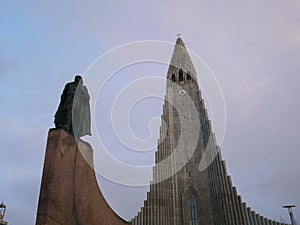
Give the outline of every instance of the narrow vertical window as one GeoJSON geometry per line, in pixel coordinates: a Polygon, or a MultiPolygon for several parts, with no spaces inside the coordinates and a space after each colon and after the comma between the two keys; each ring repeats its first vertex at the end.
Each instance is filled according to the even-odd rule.
{"type": "Polygon", "coordinates": [[[191,76],[189,72],[187,75],[187,80],[191,80],[191,76]]]}
{"type": "Polygon", "coordinates": [[[197,205],[195,196],[192,194],[190,194],[188,198],[188,202],[189,216],[189,225],[199,225],[198,213],[197,209],[197,205]]]}
{"type": "Polygon", "coordinates": [[[183,71],[181,70],[179,70],[179,81],[183,81],[183,71]]]}
{"type": "Polygon", "coordinates": [[[172,82],[176,82],[175,74],[172,74],[171,78],[172,82]]]}

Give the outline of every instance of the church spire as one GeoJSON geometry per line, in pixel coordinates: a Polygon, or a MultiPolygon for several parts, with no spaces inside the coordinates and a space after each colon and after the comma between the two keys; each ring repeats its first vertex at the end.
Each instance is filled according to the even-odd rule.
{"type": "Polygon", "coordinates": [[[179,34],[178,37],[176,41],[176,45],[180,45],[184,47],[185,47],[184,43],[181,38],[179,34]]]}
{"type": "Polygon", "coordinates": [[[189,55],[189,54],[181,37],[179,36],[176,41],[172,56],[168,73],[168,78],[173,81],[182,81],[182,77],[181,77],[180,73],[183,73],[184,81],[191,79],[197,82],[197,78],[196,71],[189,55]]]}

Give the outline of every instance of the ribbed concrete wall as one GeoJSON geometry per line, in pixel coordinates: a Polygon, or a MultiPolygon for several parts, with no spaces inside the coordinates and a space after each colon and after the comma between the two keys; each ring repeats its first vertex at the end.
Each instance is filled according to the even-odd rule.
{"type": "Polygon", "coordinates": [[[267,219],[250,209],[238,194],[236,187],[233,186],[231,178],[228,174],[225,163],[222,158],[220,149],[216,142],[201,93],[198,86],[196,72],[186,49],[181,39],[178,38],[175,46],[167,76],[167,91],[164,102],[162,119],[165,125],[160,130],[161,134],[158,150],[155,154],[155,165],[153,171],[153,180],[143,208],[131,222],[131,224],[140,225],[189,225],[189,214],[186,199],[187,194],[193,193],[197,196],[197,204],[200,224],[211,225],[258,225],[279,224],[278,222],[267,219]],[[157,166],[162,161],[172,155],[175,148],[179,148],[181,152],[180,157],[174,159],[163,169],[157,166]],[[193,141],[191,138],[195,132],[199,133],[200,137],[194,153],[190,156],[188,144],[193,141]],[[208,168],[200,172],[197,168],[202,157],[207,160],[208,168]],[[192,114],[193,109],[186,97],[187,94],[192,100],[197,110],[197,116],[192,114]],[[169,172],[173,172],[169,179],[156,183],[164,174],[169,172]],[[188,158],[186,165],[177,171],[176,166],[182,162],[186,158],[188,158]],[[179,73],[183,74],[183,79],[179,81],[179,73]],[[184,139],[185,146],[180,143],[180,138],[184,139]],[[193,79],[187,79],[187,74],[191,75],[193,79]],[[196,119],[201,124],[196,125],[196,119]],[[208,153],[203,151],[209,149],[208,153]],[[167,133],[165,137],[161,135],[167,133]]]}

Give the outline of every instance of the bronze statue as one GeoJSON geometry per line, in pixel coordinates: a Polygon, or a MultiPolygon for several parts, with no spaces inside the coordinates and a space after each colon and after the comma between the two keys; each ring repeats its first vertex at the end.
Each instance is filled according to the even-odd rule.
{"type": "Polygon", "coordinates": [[[83,85],[83,81],[81,76],[77,75],[73,82],[67,83],[61,96],[61,101],[59,105],[58,109],[55,115],[55,119],[54,121],[56,128],[61,128],[65,130],[71,134],[76,137],[81,137],[85,135],[91,135],[91,123],[90,110],[89,99],[90,99],[87,88],[83,85]]]}

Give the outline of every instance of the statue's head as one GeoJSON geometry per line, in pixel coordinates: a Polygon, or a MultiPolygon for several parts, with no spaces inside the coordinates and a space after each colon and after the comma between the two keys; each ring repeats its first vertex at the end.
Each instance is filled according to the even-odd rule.
{"type": "Polygon", "coordinates": [[[74,81],[75,83],[79,84],[83,84],[83,81],[81,76],[80,75],[76,75],[74,81]]]}

